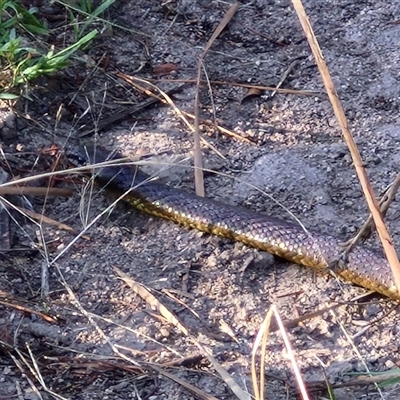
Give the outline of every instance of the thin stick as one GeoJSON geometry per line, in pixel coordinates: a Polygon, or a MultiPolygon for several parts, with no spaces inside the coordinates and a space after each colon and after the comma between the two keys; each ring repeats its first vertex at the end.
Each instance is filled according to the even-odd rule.
{"type": "Polygon", "coordinates": [[[200,140],[199,123],[199,90],[201,82],[201,72],[205,56],[215,40],[230,21],[237,10],[239,6],[238,1],[231,6],[207,43],[202,53],[199,58],[197,76],[195,103],[195,117],[194,126],[195,130],[194,135],[194,164],[195,168],[194,172],[195,176],[195,182],[196,194],[203,197],[205,194],[204,187],[203,166],[201,154],[200,140]]]}
{"type": "MultiPolygon", "coordinates": [[[[357,245],[360,241],[364,241],[368,239],[372,232],[375,227],[371,213],[367,220],[359,230],[355,237],[351,239],[345,244],[346,248],[345,252],[349,252],[353,246],[357,245]]],[[[391,204],[395,199],[395,197],[400,186],[400,172],[391,185],[381,197],[379,203],[381,212],[384,218],[391,204]]]]}
{"type": "MultiPolygon", "coordinates": [[[[211,80],[208,82],[204,80],[201,80],[201,83],[208,83],[214,85],[218,85],[239,87],[249,89],[256,89],[264,91],[272,91],[283,94],[289,94],[311,96],[316,96],[321,94],[321,91],[313,90],[300,90],[281,88],[274,87],[262,85],[253,85],[245,83],[241,83],[232,81],[219,81],[211,80]]],[[[148,79],[152,82],[163,83],[167,82],[170,83],[196,83],[198,80],[190,79],[175,79],[171,80],[167,79],[148,79]]]]}
{"type": "Polygon", "coordinates": [[[350,132],[346,118],[336,90],[320,48],[303,6],[301,0],[292,0],[293,5],[297,13],[315,59],[336,117],[339,123],[345,141],[350,151],[357,175],[361,185],[369,208],[371,213],[380,239],[393,274],[398,293],[400,289],[400,265],[398,257],[394,247],[393,242],[379,209],[379,205],[372,188],[358,149],[350,132]]]}
{"type": "Polygon", "coordinates": [[[73,193],[72,189],[64,188],[56,188],[40,187],[14,186],[8,186],[4,187],[0,186],[0,196],[7,195],[20,195],[43,196],[52,196],[71,197],[73,193]]]}

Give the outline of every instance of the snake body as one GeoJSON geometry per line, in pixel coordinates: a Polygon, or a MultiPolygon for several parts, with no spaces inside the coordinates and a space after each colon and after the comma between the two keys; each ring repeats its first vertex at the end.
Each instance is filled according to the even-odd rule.
{"type": "MultiPolygon", "coordinates": [[[[121,164],[116,166],[106,166],[96,171],[95,179],[99,184],[119,193],[126,193],[124,200],[138,209],[153,215],[173,221],[181,225],[234,240],[283,258],[294,263],[320,270],[328,270],[328,266],[334,264],[334,272],[344,280],[377,292],[396,300],[400,300],[400,295],[394,284],[390,267],[385,257],[363,245],[354,247],[345,262],[334,263],[340,258],[342,250],[339,240],[332,236],[306,230],[299,225],[243,208],[222,203],[177,189],[148,179],[148,176],[135,167],[121,164]]],[[[69,157],[85,164],[95,164],[110,160],[110,152],[100,147],[87,147],[69,154],[69,157]]],[[[114,155],[112,159],[118,160],[122,156],[114,155]]]]}

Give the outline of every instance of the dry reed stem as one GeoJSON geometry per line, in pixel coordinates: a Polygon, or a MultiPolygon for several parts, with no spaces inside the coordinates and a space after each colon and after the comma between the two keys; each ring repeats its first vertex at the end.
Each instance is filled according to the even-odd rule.
{"type": "Polygon", "coordinates": [[[349,149],[355,168],[358,177],[375,224],[377,232],[382,243],[384,250],[392,271],[398,293],[400,289],[400,263],[390,235],[383,219],[379,208],[379,204],[375,196],[359,152],[348,126],[348,123],[326,63],[323,57],[321,50],[303,6],[301,0],[291,0],[296,11],[314,56],[334,112],[340,126],[345,141],[349,149]]]}
{"type": "Polygon", "coordinates": [[[199,122],[200,118],[199,113],[199,91],[201,83],[201,71],[204,64],[205,56],[215,40],[227,25],[235,14],[239,6],[238,1],[231,6],[207,43],[202,53],[199,58],[198,64],[196,88],[195,103],[194,107],[195,109],[195,117],[194,126],[195,130],[194,135],[194,163],[195,189],[198,196],[204,197],[205,193],[204,186],[203,166],[200,143],[200,137],[199,122]]]}

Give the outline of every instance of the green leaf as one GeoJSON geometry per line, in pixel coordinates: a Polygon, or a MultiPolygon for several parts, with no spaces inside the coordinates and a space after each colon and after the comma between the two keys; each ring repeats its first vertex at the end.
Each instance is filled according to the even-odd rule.
{"type": "Polygon", "coordinates": [[[80,31],[80,35],[82,35],[87,28],[93,21],[95,18],[103,12],[115,2],[115,0],[106,0],[95,9],[88,17],[81,30],[80,31]]]}
{"type": "Polygon", "coordinates": [[[379,387],[382,388],[388,386],[394,385],[400,383],[400,376],[398,376],[396,377],[390,378],[378,384],[379,387]]]}
{"type": "Polygon", "coordinates": [[[32,8],[28,11],[23,7],[15,3],[13,8],[18,15],[18,22],[28,31],[32,33],[47,35],[48,31],[46,28],[33,14],[37,9],[32,8]]]}
{"type": "Polygon", "coordinates": [[[14,100],[19,98],[20,97],[11,93],[3,92],[5,93],[0,93],[0,99],[5,100],[14,100]]]}
{"type": "Polygon", "coordinates": [[[93,13],[90,14],[94,17],[95,17],[99,15],[112,5],[115,1],[116,0],[106,0],[95,9],[93,13]]]}
{"type": "Polygon", "coordinates": [[[74,44],[62,50],[58,53],[51,57],[52,58],[59,58],[64,59],[68,58],[80,47],[89,42],[98,34],[98,30],[92,30],[92,31],[83,37],[74,44]]]}
{"type": "Polygon", "coordinates": [[[97,30],[93,30],[82,38],[79,41],[65,49],[64,49],[59,52],[54,54],[53,50],[49,51],[47,55],[37,58],[26,59],[21,62],[16,69],[17,71],[14,84],[20,84],[27,80],[31,80],[45,74],[49,74],[57,71],[68,65],[68,60],[79,48],[93,39],[98,34],[97,30]]]}
{"type": "Polygon", "coordinates": [[[34,25],[28,24],[24,24],[24,28],[28,31],[34,34],[44,35],[48,35],[48,31],[46,28],[40,27],[34,25]]]}

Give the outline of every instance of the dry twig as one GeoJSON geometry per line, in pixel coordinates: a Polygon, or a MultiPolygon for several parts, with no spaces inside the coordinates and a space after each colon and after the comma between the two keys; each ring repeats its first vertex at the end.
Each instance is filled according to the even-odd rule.
{"type": "Polygon", "coordinates": [[[379,205],[372,188],[358,149],[348,126],[348,123],[326,63],[322,55],[321,50],[303,6],[301,0],[292,0],[293,5],[297,13],[315,59],[336,117],[340,126],[345,141],[350,151],[357,175],[363,190],[366,200],[377,230],[377,232],[382,243],[386,256],[391,267],[395,282],[398,292],[400,289],[400,263],[390,235],[380,212],[379,205]]]}
{"type": "Polygon", "coordinates": [[[239,7],[239,3],[235,2],[230,8],[220,23],[207,43],[204,50],[199,58],[197,76],[195,103],[195,121],[194,125],[195,129],[194,138],[194,164],[195,168],[194,172],[195,176],[195,182],[196,194],[200,196],[205,196],[204,186],[203,167],[201,154],[199,124],[199,91],[201,80],[201,72],[205,57],[208,51],[211,47],[214,41],[227,25],[239,7]]]}

